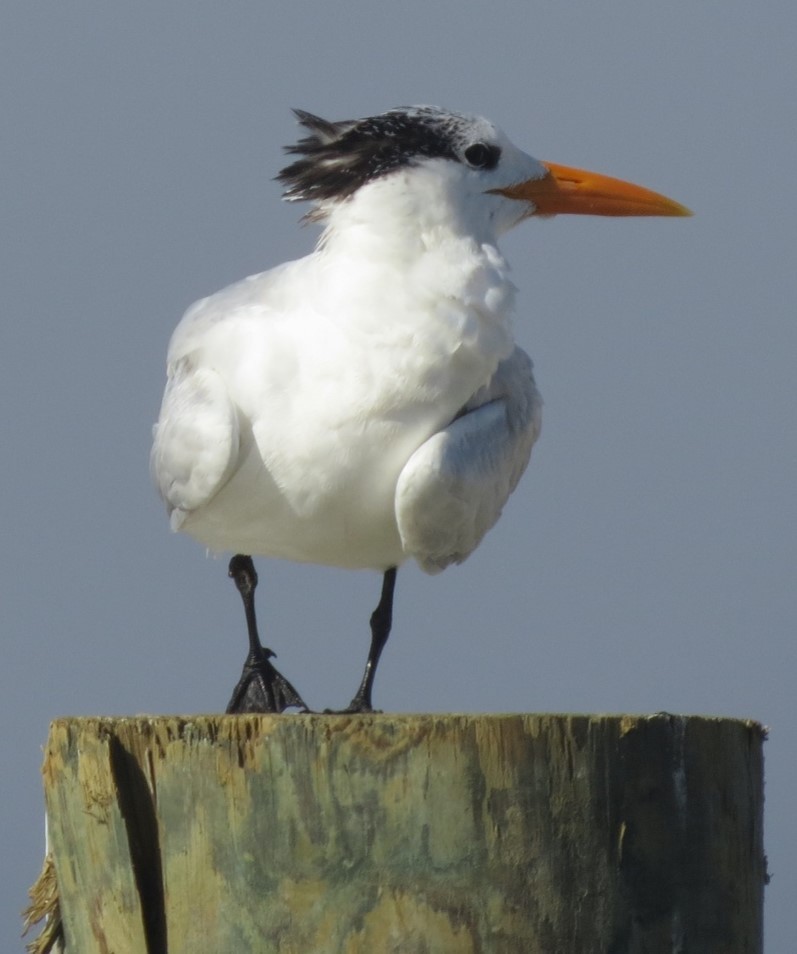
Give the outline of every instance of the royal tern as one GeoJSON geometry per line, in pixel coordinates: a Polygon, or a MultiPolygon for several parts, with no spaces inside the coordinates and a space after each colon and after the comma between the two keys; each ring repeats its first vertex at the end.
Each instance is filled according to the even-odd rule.
{"type": "Polygon", "coordinates": [[[253,603],[257,579],[251,555],[383,572],[382,596],[371,618],[371,642],[363,679],[346,712],[371,711],[374,672],[390,631],[396,568],[411,557],[429,574],[466,559],[493,525],[526,468],[541,422],[541,403],[528,355],[514,343],[512,322],[515,289],[497,243],[500,235],[526,218],[564,213],[682,216],[690,213],[676,202],[626,182],[537,160],[515,147],[501,130],[485,119],[426,106],[397,109],[360,120],[330,122],[303,111],[294,111],[307,135],[286,151],[295,158],[278,175],[287,200],[313,202],[308,219],[324,224],[323,232],[312,254],[245,279],[191,306],[174,332],[168,352],[168,378],[151,455],[152,474],[170,513],[172,529],[188,533],[210,550],[234,552],[229,569],[244,602],[251,649],[227,711],[277,711],[305,705],[296,689],[273,667],[258,635],[253,603]]]}

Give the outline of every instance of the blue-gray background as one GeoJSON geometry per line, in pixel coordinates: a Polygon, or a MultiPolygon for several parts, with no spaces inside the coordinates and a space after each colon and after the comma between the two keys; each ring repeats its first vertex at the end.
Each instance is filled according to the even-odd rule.
{"type": "MultiPolygon", "coordinates": [[[[246,644],[240,608],[225,567],[189,539],[172,536],[147,474],[150,427],[158,411],[169,333],[188,303],[240,277],[309,251],[315,230],[296,225],[302,209],[282,204],[273,178],[295,133],[290,105],[335,118],[365,115],[401,104],[428,102],[486,114],[536,156],[637,180],[694,208],[694,219],[634,221],[566,218],[527,224],[504,241],[520,291],[517,336],[533,355],[546,405],[542,440],[504,518],[466,565],[431,579],[410,566],[399,574],[395,627],[377,683],[377,702],[387,710],[673,712],[753,717],[772,727],[767,755],[768,952],[795,950],[793,906],[797,891],[795,671],[795,236],[794,7],[785,3],[496,2],[162,2],[126,4],[5,0],[0,27],[2,114],[1,517],[2,749],[2,950],[20,950],[17,915],[42,858],[41,748],[50,718],[60,715],[219,711],[237,676],[246,644]]],[[[358,681],[377,576],[261,561],[260,614],[283,669],[317,707],[345,704],[358,681]]]]}

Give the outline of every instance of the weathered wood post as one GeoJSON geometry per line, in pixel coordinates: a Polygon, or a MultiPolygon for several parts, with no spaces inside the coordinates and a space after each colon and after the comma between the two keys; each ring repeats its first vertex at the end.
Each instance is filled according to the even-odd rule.
{"type": "Polygon", "coordinates": [[[58,720],[52,725],[43,768],[51,848],[56,870],[66,954],[233,954],[422,954],[761,954],[764,859],[762,847],[762,729],[750,721],[659,715],[651,717],[512,715],[236,716],[58,720]]]}

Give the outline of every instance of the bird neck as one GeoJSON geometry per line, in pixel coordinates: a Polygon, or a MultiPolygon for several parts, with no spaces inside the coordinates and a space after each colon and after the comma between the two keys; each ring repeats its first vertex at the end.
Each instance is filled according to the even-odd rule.
{"type": "Polygon", "coordinates": [[[411,195],[388,197],[396,201],[385,201],[383,196],[356,196],[333,211],[314,258],[320,267],[318,278],[327,295],[334,289],[343,299],[360,294],[373,298],[374,304],[390,302],[407,307],[420,304],[427,308],[450,307],[480,312],[480,319],[506,326],[509,322],[514,300],[515,288],[509,278],[509,265],[500,253],[494,235],[476,233],[456,210],[443,208],[439,195],[427,208],[417,202],[417,188],[411,195]]]}
{"type": "Polygon", "coordinates": [[[321,241],[323,247],[368,249],[371,257],[379,256],[395,261],[411,260],[453,243],[467,243],[497,247],[497,237],[490,218],[484,215],[484,203],[463,195],[458,183],[440,172],[423,168],[410,168],[365,185],[349,198],[326,209],[327,226],[321,241]]]}
{"type": "Polygon", "coordinates": [[[513,345],[512,320],[515,288],[509,278],[509,266],[499,252],[494,237],[468,226],[466,214],[437,189],[436,196],[426,195],[426,206],[416,176],[410,189],[395,188],[399,176],[391,177],[391,190],[367,187],[333,209],[319,247],[308,263],[319,310],[345,317],[349,334],[356,328],[370,335],[374,326],[379,328],[380,340],[425,341],[431,362],[442,361],[441,355],[458,353],[458,361],[471,367],[476,388],[491,376],[498,362],[510,353],[513,345]]]}

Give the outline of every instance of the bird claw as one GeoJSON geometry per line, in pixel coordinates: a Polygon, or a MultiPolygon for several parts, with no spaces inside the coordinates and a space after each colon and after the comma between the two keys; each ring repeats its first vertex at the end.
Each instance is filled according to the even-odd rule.
{"type": "Polygon", "coordinates": [[[334,715],[350,715],[359,714],[363,715],[370,714],[381,714],[383,710],[374,709],[370,702],[356,694],[346,708],[339,710],[325,709],[323,714],[334,715]]]}
{"type": "Polygon", "coordinates": [[[227,714],[260,713],[283,713],[286,709],[295,707],[304,712],[309,712],[309,708],[293,685],[268,661],[274,655],[273,651],[264,648],[256,657],[250,655],[245,662],[241,675],[226,709],[227,714]]]}

